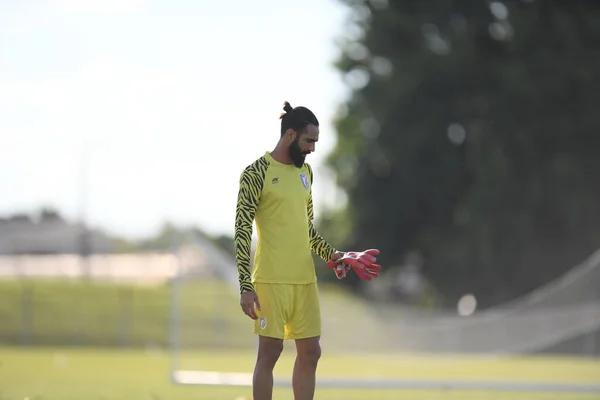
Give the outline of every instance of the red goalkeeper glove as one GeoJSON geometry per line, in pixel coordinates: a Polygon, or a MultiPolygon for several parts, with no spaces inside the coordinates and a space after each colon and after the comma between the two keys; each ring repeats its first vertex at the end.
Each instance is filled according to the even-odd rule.
{"type": "Polygon", "coordinates": [[[350,270],[351,266],[343,263],[338,259],[331,259],[326,263],[328,268],[333,269],[338,279],[342,279],[346,277],[347,272],[350,270]]]}
{"type": "Polygon", "coordinates": [[[335,260],[331,259],[327,263],[328,268],[333,268],[338,279],[343,279],[346,275],[350,268],[354,269],[361,280],[371,280],[378,277],[381,265],[377,264],[375,256],[380,254],[379,249],[370,249],[362,252],[354,252],[352,251],[344,253],[343,256],[335,260]]]}

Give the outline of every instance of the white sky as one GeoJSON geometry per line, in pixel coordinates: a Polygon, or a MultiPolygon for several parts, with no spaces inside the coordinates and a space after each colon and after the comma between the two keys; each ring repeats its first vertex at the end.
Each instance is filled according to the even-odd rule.
{"type": "Polygon", "coordinates": [[[84,212],[91,224],[122,235],[149,236],[167,219],[178,223],[195,224],[212,233],[232,233],[239,172],[248,164],[275,146],[279,133],[279,115],[284,100],[311,108],[321,121],[321,137],[317,153],[308,157],[315,170],[315,194],[318,217],[332,184],[321,163],[336,141],[331,124],[333,114],[346,92],[341,78],[332,65],[337,53],[334,40],[341,35],[347,11],[337,0],[276,1],[118,0],[83,0],[11,1],[0,1],[0,213],[29,212],[46,205],[55,207],[72,220],[84,212]],[[87,201],[82,201],[82,182],[86,182],[87,201]]]}

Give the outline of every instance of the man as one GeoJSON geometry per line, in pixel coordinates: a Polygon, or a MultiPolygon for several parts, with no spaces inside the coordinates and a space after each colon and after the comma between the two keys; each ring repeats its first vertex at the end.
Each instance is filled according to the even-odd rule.
{"type": "MultiPolygon", "coordinates": [[[[283,339],[295,340],[297,352],[292,381],[295,400],[309,400],[314,398],[316,369],[320,354],[321,318],[315,270],[311,250],[328,263],[328,267],[334,268],[340,280],[350,267],[346,263],[338,266],[338,261],[345,260],[350,263],[357,259],[336,250],[319,235],[313,225],[313,210],[312,193],[313,171],[305,161],[306,155],[312,153],[319,138],[319,122],[313,113],[305,107],[293,107],[286,101],[281,118],[281,136],[274,150],[266,153],[244,169],[240,176],[234,235],[241,297],[240,304],[244,313],[254,320],[254,333],[259,335],[258,353],[253,378],[253,395],[255,400],[270,400],[272,396],[274,367],[283,349],[283,339]],[[250,265],[253,220],[257,225],[258,241],[252,273],[250,265]]],[[[373,274],[363,280],[378,275],[373,269],[373,274]]]]}

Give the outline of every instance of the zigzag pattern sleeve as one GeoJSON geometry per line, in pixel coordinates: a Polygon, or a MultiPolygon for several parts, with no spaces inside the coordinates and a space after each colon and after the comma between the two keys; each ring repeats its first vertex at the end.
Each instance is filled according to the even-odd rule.
{"type": "Polygon", "coordinates": [[[261,158],[244,170],[240,177],[235,219],[234,243],[235,249],[236,262],[238,269],[238,277],[240,288],[240,293],[244,293],[250,291],[255,291],[251,281],[251,262],[250,264],[253,223],[255,217],[264,183],[264,179],[268,165],[267,159],[261,158]]]}
{"type": "Polygon", "coordinates": [[[314,226],[312,222],[313,221],[309,221],[309,225],[310,243],[311,249],[323,260],[327,262],[335,251],[335,249],[330,245],[327,242],[323,237],[319,235],[314,226]]]}
{"type": "Polygon", "coordinates": [[[312,190],[313,174],[312,169],[307,163],[311,186],[307,208],[308,218],[309,222],[309,226],[310,246],[312,251],[325,261],[328,261],[336,250],[319,234],[313,224],[314,214],[314,210],[312,196],[312,190]]]}

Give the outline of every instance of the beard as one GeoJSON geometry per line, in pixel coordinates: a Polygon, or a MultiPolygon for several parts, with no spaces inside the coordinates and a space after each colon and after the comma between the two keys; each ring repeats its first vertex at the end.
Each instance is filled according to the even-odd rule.
{"type": "Polygon", "coordinates": [[[300,148],[299,144],[298,143],[298,138],[293,142],[292,142],[289,148],[289,155],[292,162],[297,168],[301,168],[305,161],[306,155],[310,153],[308,152],[303,152],[300,148]]]}

